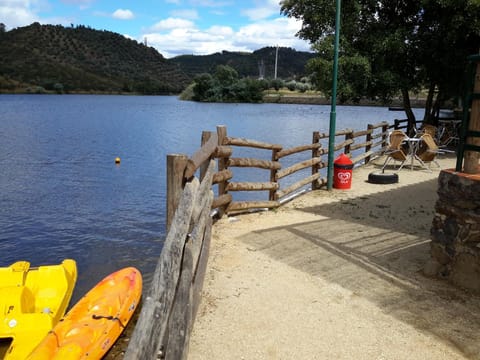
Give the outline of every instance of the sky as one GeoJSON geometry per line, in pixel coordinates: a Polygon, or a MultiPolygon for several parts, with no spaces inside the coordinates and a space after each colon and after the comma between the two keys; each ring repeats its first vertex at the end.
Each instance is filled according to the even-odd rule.
{"type": "Polygon", "coordinates": [[[280,0],[0,0],[0,23],[5,24],[7,31],[36,22],[47,24],[70,26],[84,25],[94,29],[111,31],[154,47],[167,59],[179,55],[206,55],[224,50],[252,52],[266,46],[290,47],[300,51],[310,51],[310,44],[295,35],[302,25],[299,21],[280,14],[280,0]]]}

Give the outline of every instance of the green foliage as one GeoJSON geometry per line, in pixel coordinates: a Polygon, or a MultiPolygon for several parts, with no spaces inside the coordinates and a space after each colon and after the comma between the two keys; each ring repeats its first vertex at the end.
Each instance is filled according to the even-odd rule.
{"type": "MultiPolygon", "coordinates": [[[[261,102],[263,97],[264,81],[246,78],[239,79],[237,72],[231,67],[224,65],[219,65],[213,76],[207,73],[197,76],[194,80],[192,88],[192,100],[196,101],[213,102],[261,102]]],[[[184,91],[181,98],[187,98],[187,94],[184,91]]]]}
{"type": "MultiPolygon", "coordinates": [[[[178,66],[188,76],[192,79],[203,73],[208,73],[213,74],[219,65],[227,65],[235,70],[240,78],[250,77],[251,78],[259,78],[259,66],[263,64],[265,70],[264,75],[267,78],[274,78],[276,47],[265,47],[252,53],[232,52],[225,51],[209,55],[200,56],[188,55],[183,55],[175,57],[169,60],[178,66]]],[[[298,79],[306,75],[305,69],[305,65],[309,59],[315,57],[315,53],[297,51],[293,49],[284,47],[279,47],[278,52],[277,73],[278,77],[285,79],[298,79]]]]}
{"type": "Polygon", "coordinates": [[[223,65],[218,65],[215,72],[215,77],[218,82],[224,87],[229,86],[235,83],[238,79],[238,75],[237,71],[229,66],[223,65]]]}
{"type": "MultiPolygon", "coordinates": [[[[393,96],[401,92],[409,120],[414,120],[413,112],[409,111],[409,92],[414,92],[422,88],[429,88],[429,101],[427,101],[426,118],[437,111],[448,99],[461,96],[464,86],[463,82],[467,56],[478,52],[480,45],[480,0],[419,0],[390,1],[353,0],[346,2],[342,2],[341,13],[339,76],[339,96],[341,100],[357,98],[363,96],[374,98],[378,97],[387,101],[393,96]]],[[[333,57],[333,36],[335,25],[335,2],[328,0],[282,0],[281,5],[282,14],[302,20],[302,27],[298,34],[301,38],[310,40],[318,54],[318,58],[309,62],[308,69],[314,73],[313,82],[316,86],[325,91],[330,80],[328,73],[332,73],[331,64],[333,57]]]]}
{"type": "Polygon", "coordinates": [[[132,91],[144,94],[162,94],[179,93],[191,82],[176,66],[168,61],[154,49],[112,32],[94,30],[84,26],[68,27],[35,24],[0,33],[0,75],[30,85],[30,91],[39,87],[51,92],[119,92],[132,91]]]}
{"type": "MultiPolygon", "coordinates": [[[[209,74],[222,84],[222,91],[216,86],[208,86],[209,92],[205,95],[201,88],[203,79],[198,86],[197,91],[202,94],[202,101],[214,101],[219,98],[235,101],[235,99],[249,97],[257,101],[255,93],[258,86],[264,90],[271,87],[269,82],[274,72],[276,47],[267,47],[251,53],[225,52],[204,56],[181,56],[171,59],[166,59],[153,48],[112,32],[95,30],[82,25],[65,27],[35,23],[29,26],[22,27],[7,31],[0,25],[0,59],[0,92],[18,92],[41,88],[51,93],[86,92],[161,94],[180,93],[195,79],[203,74],[209,74]],[[244,78],[259,78],[259,64],[264,65],[266,79],[258,83],[239,79],[244,78]]],[[[299,79],[306,76],[305,65],[315,54],[307,52],[299,52],[289,48],[278,48],[278,76],[287,79],[299,79]]],[[[278,79],[277,90],[284,84],[278,79]]]]}
{"type": "MultiPolygon", "coordinates": [[[[339,59],[338,70],[338,85],[337,94],[340,102],[345,102],[349,101],[358,102],[368,93],[368,86],[372,76],[371,71],[370,64],[367,58],[357,55],[350,56],[345,54],[339,59]]],[[[333,58],[318,57],[307,62],[307,68],[312,74],[312,82],[314,86],[328,97],[332,96],[332,90],[333,58]]],[[[320,52],[327,53],[334,53],[325,49],[320,49],[320,52]]]]}
{"type": "Polygon", "coordinates": [[[285,84],[283,80],[279,79],[272,79],[269,83],[269,88],[273,88],[274,89],[277,91],[281,89],[285,84]]]}

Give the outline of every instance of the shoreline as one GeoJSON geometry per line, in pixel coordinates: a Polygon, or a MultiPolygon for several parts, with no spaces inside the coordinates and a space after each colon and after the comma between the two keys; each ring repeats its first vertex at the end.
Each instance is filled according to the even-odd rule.
{"type": "MultiPolygon", "coordinates": [[[[264,103],[294,104],[321,105],[331,105],[331,100],[319,95],[281,94],[271,94],[264,95],[263,99],[264,103]]],[[[363,99],[357,103],[352,102],[338,103],[336,105],[363,106],[394,107],[394,108],[401,107],[403,108],[403,103],[401,99],[395,99],[388,103],[383,103],[378,101],[363,99]]],[[[412,108],[424,108],[426,103],[426,99],[410,99],[412,108]]]]}
{"type": "MultiPolygon", "coordinates": [[[[267,103],[310,105],[330,105],[331,101],[323,96],[319,95],[303,94],[270,93],[263,96],[262,102],[267,103]]],[[[161,94],[151,95],[129,92],[90,92],[86,91],[70,92],[64,92],[60,93],[53,91],[49,91],[45,90],[41,91],[18,91],[8,92],[0,90],[0,95],[83,95],[87,95],[140,96],[174,96],[183,101],[191,101],[180,99],[181,94],[161,94]]],[[[336,103],[340,106],[364,106],[387,107],[395,108],[393,111],[403,112],[403,102],[399,99],[395,99],[388,103],[383,103],[378,101],[363,99],[357,103],[354,102],[336,103]]],[[[425,108],[425,99],[411,99],[411,104],[412,108],[425,108]]]]}

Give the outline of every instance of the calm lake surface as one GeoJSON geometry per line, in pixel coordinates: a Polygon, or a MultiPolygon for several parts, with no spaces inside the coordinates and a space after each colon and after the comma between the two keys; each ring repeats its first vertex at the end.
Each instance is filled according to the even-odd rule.
{"type": "MultiPolygon", "coordinates": [[[[217,125],[227,125],[228,135],[281,144],[285,147],[309,144],[314,130],[328,133],[330,106],[262,104],[206,104],[180,101],[174,96],[0,95],[0,266],[7,266],[18,260],[29,260],[32,266],[59,263],[65,258],[72,258],[77,261],[79,276],[74,295],[75,301],[106,275],[122,267],[135,266],[143,272],[145,285],[149,284],[165,235],[165,198],[166,178],[165,167],[167,154],[180,153],[191,155],[199,148],[202,130],[215,131],[217,125]],[[121,164],[115,165],[115,157],[121,157],[121,164]]],[[[405,117],[402,112],[389,112],[388,108],[337,106],[337,129],[352,128],[357,130],[366,129],[366,124],[405,117]]]]}

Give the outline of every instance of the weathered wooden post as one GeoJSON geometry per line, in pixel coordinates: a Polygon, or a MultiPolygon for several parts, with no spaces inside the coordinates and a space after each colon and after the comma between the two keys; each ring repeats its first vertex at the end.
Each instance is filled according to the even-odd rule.
{"type": "MultiPolygon", "coordinates": [[[[208,168],[210,162],[204,161],[200,167],[200,181],[202,181],[208,168]]],[[[201,142],[201,146],[205,145],[211,137],[212,136],[212,132],[207,131],[203,131],[202,133],[201,142]]]]}
{"type": "Polygon", "coordinates": [[[395,130],[400,128],[400,120],[396,119],[394,121],[394,128],[395,130]]]}
{"type": "MultiPolygon", "coordinates": [[[[273,167],[270,171],[270,182],[273,183],[277,183],[277,177],[278,169],[273,167]]],[[[278,189],[278,188],[269,190],[269,200],[272,201],[276,200],[276,193],[278,189]]],[[[271,158],[272,162],[277,161],[279,160],[277,154],[279,150],[274,148],[273,150],[272,148],[272,156],[271,158]]]]}
{"type": "Polygon", "coordinates": [[[166,230],[169,231],[171,223],[178,205],[185,183],[184,174],[188,160],[188,156],[181,154],[171,154],[167,156],[167,203],[166,230]]]}
{"type": "MultiPolygon", "coordinates": [[[[478,165],[479,161],[479,157],[480,153],[476,151],[470,151],[466,150],[464,156],[464,172],[470,174],[478,173],[479,171],[478,165]]],[[[471,111],[469,125],[469,131],[480,131],[480,98],[474,96],[472,99],[471,111]]],[[[473,93],[476,94],[480,93],[480,62],[477,62],[476,72],[475,77],[474,88],[473,93]]],[[[480,137],[469,137],[465,140],[467,144],[478,146],[480,145],[480,137]]]]}
{"type": "MultiPolygon", "coordinates": [[[[224,144],[225,139],[227,136],[227,129],[225,125],[217,126],[218,145],[221,146],[224,144]]],[[[218,197],[222,197],[227,194],[228,179],[218,183],[218,197]]],[[[221,172],[228,169],[228,158],[220,158],[218,161],[218,171],[221,172]]],[[[227,205],[224,205],[219,208],[219,216],[222,217],[226,211],[227,205]]]]}
{"type": "Polygon", "coordinates": [[[382,145],[381,143],[382,148],[385,148],[388,144],[388,123],[385,123],[382,127],[382,145]]]}
{"type": "MultiPolygon", "coordinates": [[[[321,146],[315,147],[315,145],[312,149],[312,159],[319,158],[321,157],[322,153],[321,146]]],[[[312,143],[313,145],[320,144],[320,135],[319,131],[314,131],[313,134],[312,143]]],[[[312,166],[312,175],[316,175],[319,171],[320,165],[319,163],[314,163],[312,166]]],[[[316,190],[320,188],[318,180],[314,180],[312,183],[312,190],[316,190]]]]}
{"type": "MultiPolygon", "coordinates": [[[[372,135],[373,133],[374,125],[370,124],[367,125],[366,143],[365,152],[367,153],[371,151],[372,145],[372,135]]],[[[370,160],[370,155],[365,158],[365,164],[368,164],[370,160]]]]}
{"type": "Polygon", "coordinates": [[[350,155],[351,151],[351,141],[348,140],[352,140],[353,142],[353,130],[350,129],[349,128],[345,134],[345,138],[346,144],[345,142],[344,152],[346,155],[350,155]]]}

